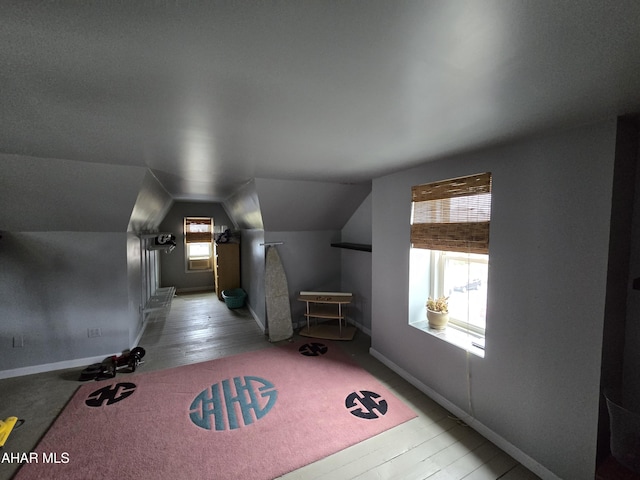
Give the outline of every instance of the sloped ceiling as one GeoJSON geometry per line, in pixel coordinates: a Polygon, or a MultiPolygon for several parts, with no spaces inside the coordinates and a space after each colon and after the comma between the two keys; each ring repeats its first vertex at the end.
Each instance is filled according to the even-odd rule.
{"type": "Polygon", "coordinates": [[[255,178],[256,191],[259,199],[265,231],[294,231],[337,230],[341,229],[370,192],[372,187],[368,184],[351,185],[326,182],[278,180],[255,178]]]}
{"type": "Polygon", "coordinates": [[[149,168],[175,200],[221,201],[253,178],[332,182],[366,182],[377,176],[440,157],[531,134],[536,131],[640,111],[640,4],[637,0],[525,1],[501,0],[451,0],[417,1],[361,0],[160,2],[153,0],[122,2],[75,2],[19,0],[3,2],[0,23],[0,152],[11,155],[149,168]]]}
{"type": "Polygon", "coordinates": [[[255,180],[251,180],[241,187],[225,201],[224,206],[230,217],[235,224],[235,227],[241,229],[255,229],[264,230],[264,224],[260,204],[255,184],[255,180]]]}
{"type": "Polygon", "coordinates": [[[0,196],[0,230],[21,232],[40,231],[125,232],[144,179],[147,172],[147,168],[121,165],[93,164],[67,160],[35,158],[0,154],[0,162],[2,166],[0,196]]]}
{"type": "Polygon", "coordinates": [[[331,182],[280,180],[256,178],[243,186],[225,202],[225,207],[236,224],[236,227],[243,229],[263,229],[267,231],[301,231],[340,230],[371,191],[371,184],[342,184],[331,182]]]}
{"type": "Polygon", "coordinates": [[[140,187],[135,204],[133,207],[128,227],[128,231],[137,233],[144,232],[157,231],[158,227],[173,204],[173,199],[152,174],[148,169],[140,187]]]}

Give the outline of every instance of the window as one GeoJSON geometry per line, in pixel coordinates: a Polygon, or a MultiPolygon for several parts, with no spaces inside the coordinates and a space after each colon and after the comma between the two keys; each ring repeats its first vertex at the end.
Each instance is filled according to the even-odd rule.
{"type": "Polygon", "coordinates": [[[185,258],[186,272],[203,271],[212,270],[212,258],[213,254],[212,249],[212,233],[213,219],[205,217],[184,217],[185,258]]]}
{"type": "Polygon", "coordinates": [[[478,254],[466,254],[458,252],[433,251],[436,281],[434,283],[436,287],[432,294],[433,297],[445,296],[449,298],[449,308],[450,322],[459,328],[469,330],[480,335],[484,335],[486,324],[487,284],[488,274],[488,255],[478,254]]]}
{"type": "MultiPolygon", "coordinates": [[[[483,348],[486,323],[487,289],[489,262],[489,231],[491,208],[491,173],[483,173],[475,175],[446,180],[412,187],[411,249],[419,249],[425,253],[414,252],[411,256],[410,281],[418,286],[420,291],[412,290],[409,295],[422,296],[417,301],[424,303],[427,297],[448,297],[450,327],[474,337],[473,343],[476,347],[483,348]]],[[[415,326],[425,324],[410,318],[410,322],[415,326]]]]}

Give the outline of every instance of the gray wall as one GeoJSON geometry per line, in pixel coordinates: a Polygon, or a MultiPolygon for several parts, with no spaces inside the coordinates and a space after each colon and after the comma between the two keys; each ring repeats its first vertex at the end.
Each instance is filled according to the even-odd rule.
{"type": "Polygon", "coordinates": [[[176,237],[176,248],[170,253],[164,252],[160,254],[161,276],[161,287],[173,286],[182,291],[214,289],[214,280],[212,271],[198,272],[185,272],[185,264],[184,257],[185,253],[184,240],[184,217],[212,217],[215,225],[226,225],[233,231],[234,225],[226,212],[222,203],[192,202],[175,202],[160,224],[160,231],[173,233],[176,237]]]}
{"type": "Polygon", "coordinates": [[[130,329],[135,327],[137,318],[130,318],[127,303],[126,233],[90,232],[4,232],[0,249],[0,286],[2,293],[0,304],[0,370],[8,370],[114,353],[130,347],[130,329]],[[87,328],[101,328],[102,336],[98,338],[88,338],[87,328]],[[24,336],[24,348],[13,348],[13,336],[24,336]]]}
{"type": "Polygon", "coordinates": [[[224,205],[230,216],[241,231],[241,284],[247,295],[247,303],[259,324],[264,330],[266,323],[264,273],[265,267],[265,247],[259,244],[264,243],[264,231],[259,199],[256,190],[254,179],[240,188],[231,196],[225,200],[224,205]]]}
{"type": "Polygon", "coordinates": [[[430,163],[373,181],[372,349],[414,380],[476,419],[467,422],[476,422],[560,478],[594,478],[603,324],[605,305],[616,121],[609,121],[497,148],[430,163]],[[412,185],[485,171],[493,172],[493,187],[487,320],[486,357],[481,359],[408,325],[408,302],[410,191],[412,185]]]}
{"type": "Polygon", "coordinates": [[[0,230],[15,232],[46,231],[68,232],[73,231],[98,232],[125,232],[142,183],[148,169],[137,167],[108,165],[67,160],[49,159],[0,154],[0,206],[0,230]]]}
{"type": "Polygon", "coordinates": [[[131,347],[142,327],[138,308],[142,298],[139,239],[126,231],[134,225],[156,226],[171,200],[146,168],[108,165],[62,160],[0,155],[0,202],[3,206],[0,216],[0,293],[0,371],[24,369],[36,371],[49,369],[48,365],[106,356],[131,347]],[[101,337],[89,338],[87,329],[100,329],[101,337]],[[23,339],[24,346],[14,347],[14,338],[23,339]]]}
{"type": "MultiPolygon", "coordinates": [[[[285,242],[277,247],[287,275],[293,320],[296,324],[302,322],[303,306],[296,298],[300,290],[338,290],[342,289],[342,251],[331,247],[331,243],[341,241],[341,230],[347,222],[352,225],[346,230],[351,234],[364,236],[370,244],[371,232],[371,201],[365,200],[370,192],[370,185],[344,185],[338,183],[264,179],[258,178],[246,184],[224,202],[236,224],[242,229],[242,286],[248,294],[248,303],[263,328],[267,323],[264,293],[264,275],[265,247],[259,244],[266,242],[285,242]]],[[[367,261],[357,260],[357,254],[347,258],[351,274],[346,284],[357,290],[358,298],[370,298],[370,254],[367,261]]],[[[360,302],[360,308],[352,310],[361,323],[366,323],[363,312],[371,309],[360,302]]]]}
{"type": "Polygon", "coordinates": [[[300,290],[331,291],[336,291],[340,289],[340,250],[329,246],[333,242],[340,241],[340,230],[323,231],[265,232],[265,242],[285,242],[277,247],[287,279],[291,304],[291,312],[294,325],[302,326],[304,309],[304,303],[296,301],[300,290]]]}
{"type": "Polygon", "coordinates": [[[329,246],[340,239],[339,230],[297,232],[266,232],[262,230],[242,230],[242,242],[241,246],[242,258],[242,286],[248,296],[247,301],[262,328],[269,326],[266,312],[264,279],[265,275],[265,246],[261,245],[266,242],[284,242],[276,246],[286,274],[293,322],[302,326],[304,309],[304,304],[296,300],[300,290],[314,290],[335,291],[341,288],[341,271],[340,250],[329,246]]]}
{"type": "MultiPolygon", "coordinates": [[[[341,249],[341,291],[353,293],[353,301],[348,310],[349,320],[353,322],[366,333],[371,334],[371,296],[372,274],[372,256],[371,252],[345,249],[341,249]]],[[[341,241],[351,243],[372,244],[372,195],[369,194],[341,230],[341,241]]]]}
{"type": "Polygon", "coordinates": [[[353,323],[367,334],[371,335],[371,299],[372,277],[372,255],[370,252],[354,250],[341,249],[340,253],[341,285],[339,291],[350,292],[353,294],[353,302],[348,306],[347,315],[349,321],[353,323]]]}
{"type": "Polygon", "coordinates": [[[632,229],[630,247],[630,260],[628,264],[628,279],[625,285],[627,289],[626,310],[626,341],[624,352],[623,384],[624,388],[623,394],[626,405],[640,411],[640,360],[640,315],[640,290],[632,289],[633,280],[640,277],[640,187],[638,183],[640,179],[640,122],[637,117],[627,128],[632,128],[629,149],[629,155],[635,156],[635,164],[636,168],[635,172],[635,200],[630,203],[633,207],[632,214],[632,229]]]}
{"type": "Polygon", "coordinates": [[[143,239],[138,235],[145,232],[156,231],[160,223],[172,205],[173,199],[153,175],[150,171],[147,171],[137,196],[136,202],[130,216],[126,246],[128,293],[128,310],[130,318],[138,320],[134,328],[130,328],[130,345],[134,345],[142,331],[145,318],[141,313],[142,308],[146,305],[150,297],[154,295],[159,285],[159,251],[150,251],[146,248],[153,240],[143,239]]]}
{"type": "Polygon", "coordinates": [[[265,275],[265,247],[260,244],[264,243],[264,230],[256,229],[249,230],[241,230],[241,281],[242,287],[247,294],[247,302],[258,322],[264,330],[266,326],[265,287],[264,283],[265,275]]]}
{"type": "Polygon", "coordinates": [[[341,232],[341,241],[344,242],[364,244],[371,244],[372,240],[372,195],[369,193],[344,225],[341,232]]]}

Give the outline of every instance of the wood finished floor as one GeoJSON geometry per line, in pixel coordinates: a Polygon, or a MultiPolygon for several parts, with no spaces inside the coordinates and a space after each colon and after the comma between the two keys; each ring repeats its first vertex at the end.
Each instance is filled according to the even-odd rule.
{"type": "MultiPolygon", "coordinates": [[[[459,423],[445,410],[392,371],[368,354],[371,339],[361,332],[357,332],[354,341],[338,343],[342,348],[414,410],[418,417],[390,430],[314,463],[280,477],[284,480],[324,479],[329,480],[351,479],[510,480],[530,480],[539,478],[470,428],[459,423]]],[[[211,293],[175,296],[169,313],[149,320],[139,345],[146,349],[145,362],[135,374],[121,373],[122,377],[276,346],[267,341],[246,308],[230,310],[211,293]]],[[[1,453],[19,453],[31,451],[79,386],[78,377],[81,368],[77,368],[0,380],[0,419],[12,415],[25,420],[24,424],[12,433],[1,453]]],[[[0,480],[10,479],[18,468],[16,464],[0,463],[0,480]]]]}

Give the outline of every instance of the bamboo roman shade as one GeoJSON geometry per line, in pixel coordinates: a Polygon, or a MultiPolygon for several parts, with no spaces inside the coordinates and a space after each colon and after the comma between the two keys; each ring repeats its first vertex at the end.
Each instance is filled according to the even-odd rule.
{"type": "Polygon", "coordinates": [[[185,220],[185,239],[186,243],[212,243],[212,218],[187,217],[185,220]]]}
{"type": "Polygon", "coordinates": [[[474,175],[425,184],[412,187],[412,210],[411,241],[413,248],[418,248],[458,252],[488,254],[489,240],[489,228],[491,208],[491,173],[483,173],[474,175]]]}

